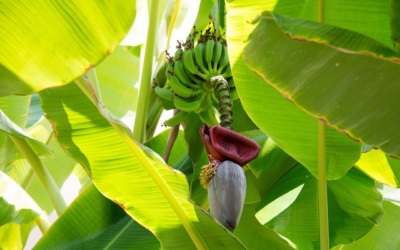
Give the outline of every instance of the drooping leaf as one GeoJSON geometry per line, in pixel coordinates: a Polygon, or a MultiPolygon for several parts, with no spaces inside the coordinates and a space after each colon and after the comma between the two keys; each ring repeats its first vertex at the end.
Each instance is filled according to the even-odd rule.
{"type": "Polygon", "coordinates": [[[74,0],[57,2],[35,1],[29,3],[20,1],[4,1],[2,7],[4,11],[0,14],[1,26],[0,37],[4,38],[1,42],[2,52],[0,59],[0,73],[2,77],[0,84],[0,97],[12,94],[30,94],[49,87],[64,85],[83,74],[94,65],[98,63],[115,48],[128,31],[135,17],[135,1],[80,1],[74,0]]]}
{"type": "MultiPolygon", "coordinates": [[[[296,245],[297,249],[319,249],[319,231],[318,216],[317,193],[317,179],[312,175],[302,165],[297,165],[279,180],[260,203],[258,207],[257,218],[265,225],[287,238],[296,245]],[[273,213],[275,217],[271,218],[270,213],[273,213]]],[[[374,181],[353,167],[344,177],[338,180],[334,180],[328,181],[328,200],[329,222],[330,246],[332,247],[337,245],[350,243],[358,239],[369,232],[380,220],[383,214],[383,211],[381,206],[382,196],[376,188],[374,181]]]]}
{"type": "Polygon", "coordinates": [[[361,249],[366,250],[397,249],[398,249],[400,245],[400,240],[398,236],[398,233],[400,229],[400,224],[398,223],[400,219],[400,207],[388,201],[383,201],[383,208],[385,213],[380,224],[376,226],[366,235],[357,241],[348,245],[346,245],[341,249],[346,250],[357,250],[361,249]]]}
{"type": "MultiPolygon", "coordinates": [[[[278,145],[283,150],[292,157],[306,167],[315,175],[317,175],[317,134],[317,120],[306,113],[285,99],[281,94],[255,74],[245,65],[242,59],[243,50],[246,45],[245,41],[255,27],[248,23],[260,14],[260,9],[273,9],[274,3],[266,1],[252,1],[238,0],[227,3],[227,39],[229,51],[229,55],[238,94],[245,110],[254,123],[278,145]]],[[[326,141],[327,175],[327,179],[337,179],[343,176],[346,172],[359,158],[361,146],[344,135],[332,128],[326,126],[326,141]]]]}
{"type": "Polygon", "coordinates": [[[141,224],[153,232],[161,242],[163,249],[195,249],[193,240],[202,242],[210,248],[217,247],[223,245],[233,249],[244,249],[241,244],[218,224],[206,213],[189,202],[188,198],[189,192],[185,175],[176,172],[166,166],[157,155],[147,148],[132,141],[128,133],[122,135],[125,139],[124,141],[108,121],[101,114],[112,120],[118,122],[101,102],[100,96],[96,96],[101,113],[100,115],[99,110],[75,84],[70,84],[63,87],[50,89],[40,92],[43,108],[47,118],[54,123],[58,141],[73,158],[81,163],[91,175],[93,182],[102,194],[121,205],[128,214],[141,224]]]}
{"type": "Polygon", "coordinates": [[[160,249],[160,244],[155,236],[132,219],[121,207],[104,197],[96,188],[92,183],[68,208],[52,226],[48,232],[40,240],[35,247],[34,250],[47,249],[55,249],[55,250],[80,248],[81,249],[107,249],[111,250],[128,249],[160,249]]]}
{"type": "MultiPolygon", "coordinates": [[[[0,110],[4,112],[7,117],[18,126],[23,129],[25,128],[26,118],[28,111],[29,104],[30,100],[30,96],[9,96],[5,97],[0,97],[0,110]]],[[[0,170],[9,165],[10,161],[14,160],[16,153],[15,147],[11,140],[8,138],[7,134],[0,130],[0,170]]]]}
{"type": "Polygon", "coordinates": [[[244,52],[244,61],[264,80],[277,89],[298,106],[314,116],[353,138],[369,145],[377,145],[387,154],[400,157],[400,148],[397,142],[399,135],[397,131],[399,104],[394,94],[399,90],[396,83],[398,78],[400,55],[384,45],[361,34],[327,25],[264,12],[258,26],[251,36],[250,41],[244,52]],[[287,67],[291,68],[290,73],[280,67],[287,67]],[[263,62],[257,61],[257,56],[264,58],[263,62]],[[261,53],[259,48],[263,48],[261,53]]]}
{"type": "Polygon", "coordinates": [[[377,149],[373,149],[369,151],[361,154],[361,156],[359,160],[356,164],[357,167],[372,178],[378,182],[388,185],[392,187],[400,187],[400,160],[390,157],[384,154],[381,150],[377,149]]]}
{"type": "Polygon", "coordinates": [[[28,128],[35,124],[35,123],[39,121],[39,119],[43,116],[43,112],[41,108],[41,105],[39,97],[37,93],[35,93],[31,95],[31,99],[29,107],[28,116],[27,114],[26,128],[28,128]]]}
{"type": "Polygon", "coordinates": [[[0,226],[10,223],[21,224],[26,224],[32,221],[37,217],[43,213],[40,208],[35,202],[17,183],[4,173],[0,171],[0,226]]]}
{"type": "MultiPolygon", "coordinates": [[[[52,149],[45,144],[35,139],[29,135],[21,128],[11,121],[5,114],[1,109],[0,112],[0,131],[4,132],[10,136],[13,136],[21,138],[26,140],[39,156],[46,156],[48,157],[53,155],[52,149]]],[[[18,155],[18,152],[14,149],[12,154],[14,155],[18,155]]]]}

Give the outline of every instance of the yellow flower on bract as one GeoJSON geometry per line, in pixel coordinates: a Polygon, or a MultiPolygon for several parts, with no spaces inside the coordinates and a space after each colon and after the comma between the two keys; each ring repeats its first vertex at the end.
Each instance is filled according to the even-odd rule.
{"type": "Polygon", "coordinates": [[[208,189],[208,185],[209,183],[212,178],[216,173],[217,168],[215,164],[211,163],[208,164],[202,167],[202,170],[199,177],[201,185],[206,189],[208,189]]]}

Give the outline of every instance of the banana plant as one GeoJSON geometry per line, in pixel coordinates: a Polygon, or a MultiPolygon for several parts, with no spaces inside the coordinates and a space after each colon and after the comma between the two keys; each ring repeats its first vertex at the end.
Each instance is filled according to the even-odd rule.
{"type": "Polygon", "coordinates": [[[400,160],[398,85],[400,56],[398,43],[400,0],[364,1],[239,0],[231,1],[218,0],[56,1],[4,1],[0,5],[0,46],[0,202],[0,249],[190,249],[211,250],[215,249],[286,250],[397,249],[399,244],[394,232],[399,230],[400,160]]]}

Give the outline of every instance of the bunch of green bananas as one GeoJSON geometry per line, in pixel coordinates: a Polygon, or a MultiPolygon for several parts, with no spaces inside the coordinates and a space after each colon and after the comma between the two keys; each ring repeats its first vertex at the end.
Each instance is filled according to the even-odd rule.
{"type": "Polygon", "coordinates": [[[216,118],[217,110],[221,111],[221,91],[217,92],[217,87],[212,78],[218,76],[222,76],[229,85],[227,88],[228,92],[224,94],[226,98],[227,94],[232,101],[238,98],[235,86],[233,81],[226,43],[221,36],[217,37],[214,27],[212,26],[203,33],[201,33],[195,45],[194,39],[198,33],[194,27],[192,32],[184,43],[179,42],[174,56],[170,56],[167,52],[166,75],[170,85],[166,88],[156,87],[155,90],[162,102],[167,101],[173,102],[173,106],[181,110],[178,115],[165,122],[166,126],[174,126],[180,123],[186,116],[190,112],[195,112],[199,114],[201,120],[209,126],[217,125],[218,122],[216,118]]]}

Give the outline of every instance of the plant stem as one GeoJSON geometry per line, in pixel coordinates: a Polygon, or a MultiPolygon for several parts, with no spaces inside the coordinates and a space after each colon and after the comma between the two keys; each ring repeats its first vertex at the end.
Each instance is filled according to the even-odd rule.
{"type": "MultiPolygon", "coordinates": [[[[318,120],[318,176],[319,174],[318,183],[318,189],[319,217],[320,239],[320,250],[329,250],[329,230],[328,207],[327,189],[326,170],[326,161],[325,124],[318,120]]],[[[323,24],[324,21],[324,0],[318,0],[318,21],[323,24]]]]}
{"type": "Polygon", "coordinates": [[[318,22],[323,23],[324,21],[324,0],[318,0],[318,22]]]}
{"type": "MultiPolygon", "coordinates": [[[[169,159],[170,153],[178,135],[179,131],[180,124],[177,125],[171,128],[169,136],[167,141],[166,148],[163,158],[167,165],[169,159]]],[[[178,114],[181,111],[178,109],[174,109],[174,116],[178,114]]]]}
{"type": "Polygon", "coordinates": [[[151,92],[153,92],[149,100],[148,112],[147,114],[146,133],[146,137],[145,139],[146,141],[153,137],[154,133],[156,129],[160,118],[162,114],[163,109],[158,99],[157,94],[153,91],[151,92]]]}
{"type": "Polygon", "coordinates": [[[67,206],[56,184],[48,171],[36,153],[26,141],[27,140],[18,137],[10,136],[10,137],[19,149],[30,164],[42,183],[56,211],[59,217],[67,207],[67,206]]]}
{"type": "Polygon", "coordinates": [[[226,24],[225,15],[226,17],[225,8],[225,0],[218,0],[218,22],[221,29],[221,30],[218,28],[220,27],[216,27],[218,36],[219,35],[223,35],[220,33],[222,33],[221,31],[225,31],[226,29],[226,24]]]}
{"type": "Polygon", "coordinates": [[[318,189],[319,217],[320,239],[320,250],[329,250],[329,234],[328,213],[327,187],[326,172],[326,161],[325,138],[325,124],[318,120],[318,181],[318,189]]]}
{"type": "Polygon", "coordinates": [[[38,216],[35,220],[36,223],[43,235],[44,234],[45,234],[49,228],[50,227],[50,223],[48,222],[47,218],[42,218],[42,216],[38,216]]]}
{"type": "Polygon", "coordinates": [[[134,139],[141,143],[144,142],[148,104],[150,96],[150,91],[152,74],[153,64],[153,60],[155,48],[155,41],[157,33],[157,20],[159,5],[159,0],[153,0],[151,3],[151,9],[149,17],[149,24],[146,43],[142,73],[141,78],[141,82],[139,92],[138,105],[136,111],[136,115],[134,127],[134,139]]]}

